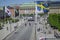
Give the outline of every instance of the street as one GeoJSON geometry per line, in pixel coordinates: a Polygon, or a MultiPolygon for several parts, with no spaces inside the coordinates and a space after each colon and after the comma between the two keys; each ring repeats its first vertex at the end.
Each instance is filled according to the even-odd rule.
{"type": "Polygon", "coordinates": [[[35,25],[35,21],[28,21],[28,19],[26,19],[27,20],[27,22],[23,23],[23,24],[21,24],[21,26],[19,26],[18,30],[16,31],[10,37],[7,37],[6,39],[3,40],[34,40],[34,38],[35,38],[35,40],[40,40],[40,38],[56,38],[54,37],[54,30],[49,26],[49,24],[47,23],[47,16],[45,15],[41,17],[40,17],[37,19],[37,25],[35,25]],[[34,32],[36,32],[34,33],[34,32]],[[46,24],[47,23],[47,24],[46,24]],[[34,37],[35,36],[35,37],[34,37]]]}
{"type": "Polygon", "coordinates": [[[21,25],[15,33],[14,33],[9,37],[8,37],[5,39],[3,40],[30,40],[30,39],[32,35],[30,34],[32,34],[32,30],[34,26],[34,22],[28,22],[27,20],[26,24],[28,25],[25,25],[25,23],[21,25]],[[31,23],[31,25],[28,24],[31,23]]]}
{"type": "Polygon", "coordinates": [[[60,40],[60,0],[9,0],[11,1],[7,0],[0,0],[0,40],[60,40]]]}

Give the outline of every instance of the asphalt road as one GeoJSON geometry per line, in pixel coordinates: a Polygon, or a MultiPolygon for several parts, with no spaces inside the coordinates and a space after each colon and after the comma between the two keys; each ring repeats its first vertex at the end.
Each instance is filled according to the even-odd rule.
{"type": "Polygon", "coordinates": [[[33,27],[34,23],[35,22],[26,22],[27,25],[25,27],[25,23],[20,26],[18,30],[9,37],[4,40],[30,40],[31,36],[33,30],[32,30],[34,26],[33,27]],[[31,23],[31,25],[28,24],[31,23]]]}

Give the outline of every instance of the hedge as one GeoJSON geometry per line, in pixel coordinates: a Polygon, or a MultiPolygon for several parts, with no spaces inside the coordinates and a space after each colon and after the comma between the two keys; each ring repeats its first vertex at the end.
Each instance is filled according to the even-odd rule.
{"type": "Polygon", "coordinates": [[[59,31],[60,29],[60,14],[49,14],[49,15],[48,19],[51,26],[58,28],[59,31]]]}

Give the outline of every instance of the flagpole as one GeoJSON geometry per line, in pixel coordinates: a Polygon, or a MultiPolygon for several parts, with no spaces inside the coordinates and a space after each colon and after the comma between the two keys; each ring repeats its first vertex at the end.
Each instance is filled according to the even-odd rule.
{"type": "Polygon", "coordinates": [[[35,21],[37,24],[37,13],[38,15],[37,10],[37,5],[35,3],[35,21]]]}
{"type": "MultiPolygon", "coordinates": [[[[5,11],[5,6],[3,6],[3,16],[5,19],[4,15],[5,11]]],[[[4,24],[4,18],[3,20],[3,26],[4,24]]]]}
{"type": "Polygon", "coordinates": [[[35,3],[35,40],[37,40],[36,30],[37,24],[37,5],[35,3]]]}

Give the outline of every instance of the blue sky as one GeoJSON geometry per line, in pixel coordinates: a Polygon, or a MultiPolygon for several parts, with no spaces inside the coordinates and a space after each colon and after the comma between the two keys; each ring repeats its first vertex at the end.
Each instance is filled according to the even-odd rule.
{"type": "MultiPolygon", "coordinates": [[[[0,0],[0,6],[8,5],[13,4],[19,4],[31,2],[38,1],[36,0],[9,0],[11,1],[7,0],[0,0]]],[[[60,1],[60,0],[51,0],[54,1],[60,1]]],[[[47,0],[42,0],[45,1],[47,0]]]]}

